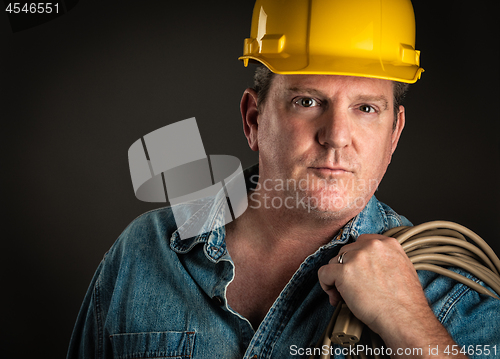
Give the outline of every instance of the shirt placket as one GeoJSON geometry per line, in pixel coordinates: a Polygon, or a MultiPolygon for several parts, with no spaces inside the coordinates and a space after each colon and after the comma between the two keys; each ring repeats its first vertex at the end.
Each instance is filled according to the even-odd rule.
{"type": "Polygon", "coordinates": [[[294,295],[311,275],[311,271],[314,271],[318,263],[323,260],[325,256],[330,256],[335,247],[339,245],[339,236],[337,236],[335,242],[323,247],[306,259],[280,294],[261,324],[255,333],[245,354],[244,359],[267,359],[272,357],[275,344],[299,304],[297,303],[294,295]]]}

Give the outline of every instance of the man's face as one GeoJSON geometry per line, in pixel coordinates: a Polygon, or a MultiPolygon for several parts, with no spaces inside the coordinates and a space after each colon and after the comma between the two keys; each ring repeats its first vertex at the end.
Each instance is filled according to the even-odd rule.
{"type": "Polygon", "coordinates": [[[264,188],[270,191],[269,196],[283,198],[271,203],[278,204],[300,207],[306,204],[306,209],[326,218],[354,215],[361,211],[375,191],[387,168],[404,124],[404,108],[400,108],[398,125],[393,132],[394,113],[393,108],[393,85],[391,81],[357,77],[321,75],[275,75],[267,97],[259,113],[256,139],[259,152],[261,183],[267,178],[264,188]]]}

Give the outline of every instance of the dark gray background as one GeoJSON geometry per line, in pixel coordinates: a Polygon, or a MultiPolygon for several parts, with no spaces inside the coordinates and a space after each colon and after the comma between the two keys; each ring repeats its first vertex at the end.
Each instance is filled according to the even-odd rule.
{"type": "MultiPolygon", "coordinates": [[[[127,161],[127,149],[138,138],[165,125],[196,116],[207,154],[226,154],[238,157],[245,168],[257,161],[256,154],[249,150],[241,129],[239,102],[243,90],[251,84],[252,72],[236,60],[242,50],[243,39],[249,35],[253,1],[194,2],[81,0],[69,13],[48,23],[12,34],[5,13],[0,14],[2,157],[2,342],[2,357],[64,357],[78,310],[94,271],[102,257],[128,223],[141,213],[159,205],[139,202],[134,196],[127,161]]],[[[422,51],[422,65],[426,71],[419,82],[412,87],[407,103],[407,126],[388,172],[377,196],[416,223],[437,219],[452,220],[468,226],[482,236],[499,252],[499,151],[499,36],[493,1],[448,1],[430,2],[414,1],[417,23],[417,49],[422,51]]]]}

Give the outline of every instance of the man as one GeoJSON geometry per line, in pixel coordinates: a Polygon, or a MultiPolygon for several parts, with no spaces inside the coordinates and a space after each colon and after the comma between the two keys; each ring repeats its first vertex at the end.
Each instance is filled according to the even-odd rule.
{"type": "MultiPolygon", "coordinates": [[[[264,0],[256,3],[251,38],[245,42],[243,61],[256,60],[268,66],[257,70],[255,88],[246,90],[240,102],[244,131],[251,149],[259,152],[259,165],[245,171],[248,182],[248,208],[242,216],[224,227],[223,193],[207,202],[180,204],[185,220],[174,219],[170,207],[150,212],[136,219],[122,234],[100,264],[83,304],[73,335],[68,357],[124,358],[143,357],[208,358],[259,358],[308,357],[307,350],[317,343],[341,297],[356,316],[382,338],[394,357],[402,356],[408,348],[415,357],[431,357],[447,357],[446,349],[457,345],[492,346],[500,341],[492,327],[500,318],[500,301],[482,296],[453,281],[427,272],[418,274],[396,240],[382,235],[389,228],[411,224],[373,196],[388,166],[405,124],[404,108],[399,103],[403,92],[401,82],[411,83],[419,79],[418,53],[413,49],[411,4],[405,1],[389,3],[341,1],[283,2],[264,0]],[[195,218],[207,214],[204,230],[197,236],[181,239],[179,228],[192,226],[195,218]],[[359,45],[345,52],[341,44],[324,38],[335,34],[359,45]],[[372,14],[388,10],[393,17],[380,16],[382,24],[372,24],[372,14]],[[398,36],[397,54],[390,53],[391,46],[381,46],[398,36]],[[388,59],[363,57],[368,50],[388,59]],[[332,45],[322,55],[314,52],[326,47],[325,43],[332,45]],[[396,28],[388,34],[388,25],[396,28]]],[[[458,351],[454,357],[466,357],[458,351]]]]}

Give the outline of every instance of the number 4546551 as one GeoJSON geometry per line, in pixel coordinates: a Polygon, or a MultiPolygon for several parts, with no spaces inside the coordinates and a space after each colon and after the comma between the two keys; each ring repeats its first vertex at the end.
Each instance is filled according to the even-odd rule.
{"type": "Polygon", "coordinates": [[[495,358],[497,354],[497,345],[465,345],[461,346],[457,345],[447,345],[444,351],[445,354],[454,356],[460,353],[465,354],[470,356],[477,355],[482,356],[480,355],[489,356],[491,353],[495,358]]]}
{"type": "Polygon", "coordinates": [[[59,3],[8,3],[7,7],[6,7],[5,11],[11,13],[29,13],[33,14],[38,13],[38,14],[45,13],[53,13],[51,12],[59,13],[59,3]]]}

